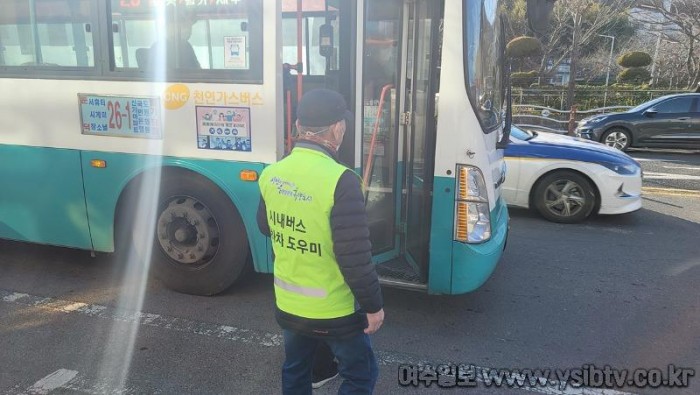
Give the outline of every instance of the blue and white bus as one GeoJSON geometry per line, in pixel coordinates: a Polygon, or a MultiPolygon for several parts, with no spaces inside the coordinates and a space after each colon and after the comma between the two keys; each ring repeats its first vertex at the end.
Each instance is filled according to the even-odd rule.
{"type": "Polygon", "coordinates": [[[258,272],[272,272],[271,242],[258,232],[255,216],[260,196],[256,177],[265,166],[282,158],[288,147],[294,103],[300,88],[328,87],[341,92],[354,110],[355,124],[349,126],[340,154],[341,160],[364,177],[374,256],[383,283],[441,294],[459,294],[475,290],[489,278],[503,252],[508,232],[508,215],[499,187],[506,174],[501,144],[507,140],[506,87],[503,34],[499,0],[276,0],[5,0],[0,21],[0,238],[104,252],[126,251],[125,260],[141,259],[166,285],[178,291],[207,295],[227,289],[250,265],[258,272]]]}

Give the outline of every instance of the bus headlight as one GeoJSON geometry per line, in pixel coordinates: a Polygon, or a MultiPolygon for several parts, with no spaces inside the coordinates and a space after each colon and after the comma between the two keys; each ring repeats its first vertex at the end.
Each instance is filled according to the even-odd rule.
{"type": "Polygon", "coordinates": [[[456,184],[455,209],[454,240],[466,243],[480,243],[489,240],[491,235],[491,230],[488,193],[483,175],[479,169],[472,166],[458,165],[457,170],[456,184]]]}

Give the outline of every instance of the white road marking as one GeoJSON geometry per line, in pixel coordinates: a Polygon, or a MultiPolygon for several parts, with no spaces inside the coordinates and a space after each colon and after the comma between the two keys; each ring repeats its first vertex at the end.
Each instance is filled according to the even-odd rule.
{"type": "Polygon", "coordinates": [[[71,390],[82,394],[99,395],[130,395],[142,393],[144,391],[139,391],[132,388],[113,388],[105,383],[92,381],[81,375],[77,371],[65,369],[60,369],[38,381],[27,389],[21,392],[17,392],[19,386],[9,392],[9,394],[26,395],[48,395],[55,390],[71,390]]]}
{"type": "Polygon", "coordinates": [[[700,166],[696,167],[686,166],[661,166],[667,169],[674,169],[691,170],[700,171],[700,166]]]}
{"type": "MultiPolygon", "coordinates": [[[[112,307],[69,301],[14,292],[0,289],[0,300],[9,303],[24,306],[42,308],[68,314],[78,314],[86,316],[123,322],[137,322],[141,325],[176,331],[196,335],[218,338],[231,341],[268,347],[281,347],[283,343],[283,335],[254,330],[246,329],[156,314],[133,311],[119,311],[112,307]]],[[[569,387],[562,390],[564,384],[555,380],[550,380],[546,386],[516,388],[528,391],[552,395],[633,395],[629,393],[608,389],[580,388],[569,387]]],[[[404,353],[376,350],[378,364],[385,366],[407,364],[421,366],[430,365],[434,366],[452,362],[448,361],[431,360],[413,355],[404,353]]],[[[93,394],[104,394],[107,389],[97,385],[91,387],[85,379],[79,378],[64,388],[76,390],[93,394]]],[[[478,370],[491,370],[491,368],[473,366],[478,370]]],[[[64,385],[74,378],[77,372],[71,371],[76,373],[71,378],[59,386],[64,385]]],[[[120,392],[120,394],[134,393],[136,392],[120,392]]],[[[482,383],[483,379],[477,378],[482,383]]],[[[456,363],[465,363],[460,361],[456,363]]]]}
{"type": "Polygon", "coordinates": [[[634,157],[632,158],[639,162],[680,162],[680,160],[671,159],[651,158],[640,158],[634,157]]]}
{"type": "Polygon", "coordinates": [[[97,381],[96,383],[84,377],[79,376],[60,388],[75,391],[81,394],[100,395],[128,395],[144,393],[144,391],[126,387],[120,388],[113,388],[108,384],[97,381]]]}
{"type": "Polygon", "coordinates": [[[178,331],[199,335],[219,338],[268,347],[280,346],[284,343],[282,335],[218,324],[202,322],[157,314],[133,311],[120,311],[113,307],[62,300],[0,290],[0,299],[6,302],[33,307],[45,308],[64,313],[75,313],[87,316],[131,323],[137,322],[141,325],[178,331]]]}
{"type": "Polygon", "coordinates": [[[13,293],[3,297],[3,301],[8,302],[13,302],[19,299],[29,296],[28,294],[20,293],[13,293]]]}
{"type": "Polygon", "coordinates": [[[683,196],[687,197],[696,196],[700,196],[700,190],[693,190],[674,188],[652,187],[646,187],[646,186],[642,188],[643,195],[655,195],[678,196],[683,196]]]}
{"type": "Polygon", "coordinates": [[[64,369],[60,369],[43,378],[35,383],[25,391],[25,394],[47,394],[51,391],[63,386],[75,378],[78,373],[77,371],[64,369]]]}
{"type": "Polygon", "coordinates": [[[650,172],[644,171],[644,180],[651,179],[676,180],[700,180],[700,175],[688,175],[669,173],[650,172]]]}

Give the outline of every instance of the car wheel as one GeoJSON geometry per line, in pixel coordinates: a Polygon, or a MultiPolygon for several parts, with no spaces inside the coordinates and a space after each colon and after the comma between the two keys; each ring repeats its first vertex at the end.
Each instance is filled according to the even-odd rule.
{"type": "Polygon", "coordinates": [[[601,139],[601,142],[608,146],[615,148],[621,151],[625,151],[630,146],[631,142],[631,137],[630,133],[626,129],[620,128],[612,128],[604,133],[601,139]]]}
{"type": "Polygon", "coordinates": [[[558,171],[548,174],[537,182],[533,195],[533,203],[537,211],[548,220],[560,223],[576,223],[585,220],[593,211],[597,200],[596,191],[589,180],[581,175],[571,171],[558,171]]]}
{"type": "Polygon", "coordinates": [[[136,216],[156,218],[153,223],[130,215],[120,232],[127,235],[128,244],[121,247],[131,247],[142,260],[149,256],[153,274],[169,288],[179,292],[198,295],[211,295],[222,292],[236,281],[244,272],[248,260],[249,248],[245,228],[240,215],[228,196],[212,182],[194,173],[176,170],[163,172],[157,204],[154,211],[139,207],[139,195],[144,195],[139,191],[146,183],[141,182],[141,187],[130,188],[123,213],[141,213],[136,216]]]}

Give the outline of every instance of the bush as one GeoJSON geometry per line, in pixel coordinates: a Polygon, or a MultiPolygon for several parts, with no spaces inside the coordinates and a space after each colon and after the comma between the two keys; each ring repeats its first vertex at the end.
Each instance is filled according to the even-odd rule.
{"type": "Polygon", "coordinates": [[[512,86],[525,87],[530,86],[534,82],[538,76],[538,72],[534,70],[533,71],[521,72],[513,72],[511,75],[512,86]]]}
{"type": "Polygon", "coordinates": [[[513,58],[524,58],[539,55],[541,52],[542,46],[540,41],[536,38],[524,36],[513,38],[506,46],[506,56],[513,58]]]}
{"type": "Polygon", "coordinates": [[[638,84],[639,85],[649,81],[651,77],[650,72],[643,68],[629,68],[624,70],[619,73],[617,78],[619,82],[628,83],[638,84]]]}
{"type": "Polygon", "coordinates": [[[629,68],[633,68],[646,67],[652,63],[652,58],[648,53],[636,51],[632,51],[634,52],[629,52],[622,55],[617,59],[617,64],[622,67],[629,68]]]}

